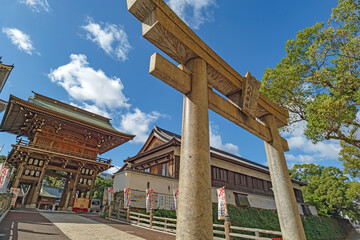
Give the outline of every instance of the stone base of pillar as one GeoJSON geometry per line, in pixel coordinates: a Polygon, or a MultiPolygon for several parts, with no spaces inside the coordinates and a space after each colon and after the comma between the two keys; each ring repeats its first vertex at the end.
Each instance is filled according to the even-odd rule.
{"type": "Polygon", "coordinates": [[[63,210],[72,211],[73,207],[67,207],[67,209],[64,208],[63,210]]]}

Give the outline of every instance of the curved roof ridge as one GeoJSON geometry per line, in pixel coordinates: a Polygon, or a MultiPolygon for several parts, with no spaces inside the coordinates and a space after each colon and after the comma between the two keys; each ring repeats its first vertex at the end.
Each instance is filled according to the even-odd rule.
{"type": "MultiPolygon", "coordinates": [[[[267,170],[269,169],[268,167],[263,165],[247,159],[242,157],[225,151],[217,148],[213,147],[210,146],[210,150],[219,153],[228,157],[231,157],[236,159],[236,160],[245,162],[249,164],[255,165],[255,166],[263,168],[267,170]]],[[[174,137],[181,141],[181,135],[179,135],[164,129],[159,127],[155,125],[154,128],[155,131],[164,138],[168,140],[169,141],[174,137]]]]}

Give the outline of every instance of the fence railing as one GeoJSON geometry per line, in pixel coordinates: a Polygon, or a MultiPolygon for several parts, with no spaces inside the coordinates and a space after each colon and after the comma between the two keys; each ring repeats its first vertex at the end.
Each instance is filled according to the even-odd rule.
{"type": "MultiPolygon", "coordinates": [[[[121,219],[137,225],[159,230],[166,232],[176,233],[176,219],[161,217],[154,216],[152,212],[150,215],[123,210],[113,209],[110,218],[121,219]]],[[[222,224],[213,224],[213,228],[214,239],[224,239],[229,240],[233,238],[231,237],[236,237],[248,239],[266,240],[270,240],[273,238],[266,237],[262,237],[263,234],[267,234],[281,237],[282,233],[278,231],[274,231],[268,230],[251,228],[231,226],[229,221],[225,221],[224,225],[222,224]],[[241,233],[238,232],[241,231],[241,233]]]]}
{"type": "Polygon", "coordinates": [[[0,193],[0,218],[4,213],[5,211],[9,209],[12,197],[12,194],[6,193],[0,193]]]}

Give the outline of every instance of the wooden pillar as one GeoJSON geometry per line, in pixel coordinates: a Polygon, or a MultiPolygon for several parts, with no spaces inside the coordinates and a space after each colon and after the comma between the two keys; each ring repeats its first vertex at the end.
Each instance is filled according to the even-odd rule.
{"type": "Polygon", "coordinates": [[[226,240],[230,240],[232,239],[230,235],[231,231],[231,227],[230,218],[229,216],[225,216],[224,227],[225,234],[225,238],[226,240]]]}
{"type": "Polygon", "coordinates": [[[288,240],[302,240],[306,239],[296,200],[285,157],[281,143],[281,139],[278,130],[275,118],[273,115],[266,115],[263,119],[269,127],[273,139],[272,143],[265,142],[265,147],[269,168],[275,199],[279,220],[283,239],[288,240]]]}
{"type": "Polygon", "coordinates": [[[26,206],[24,207],[29,208],[31,207],[30,205],[32,201],[35,190],[35,183],[32,183],[30,189],[30,190],[27,196],[26,201],[26,206]]]}
{"type": "Polygon", "coordinates": [[[48,163],[46,160],[41,170],[41,174],[40,174],[38,182],[37,181],[35,189],[30,206],[32,208],[36,208],[37,201],[39,196],[42,184],[43,179],[45,175],[45,170],[48,163]]]}
{"type": "Polygon", "coordinates": [[[73,207],[74,202],[77,189],[77,185],[79,180],[79,178],[81,168],[79,167],[77,172],[75,178],[72,191],[70,196],[69,205],[68,207],[71,208],[73,207]]]}
{"type": "Polygon", "coordinates": [[[208,95],[207,71],[206,62],[200,58],[195,58],[188,61],[187,66],[192,74],[191,89],[192,91],[184,97],[182,128],[182,135],[180,168],[179,181],[179,203],[178,207],[176,239],[180,240],[190,240],[213,239],[212,205],[211,198],[210,152],[209,141],[208,95]]]}
{"type": "Polygon", "coordinates": [[[69,183],[70,178],[70,174],[72,173],[67,173],[67,175],[63,191],[62,195],[60,200],[59,207],[61,207],[61,208],[65,206],[66,197],[69,183]]]}
{"type": "Polygon", "coordinates": [[[64,208],[67,208],[68,207],[71,193],[70,191],[74,184],[74,177],[72,172],[70,179],[70,182],[69,182],[65,198],[65,203],[64,208]]]}
{"type": "Polygon", "coordinates": [[[11,187],[16,188],[18,188],[19,182],[20,184],[20,179],[23,173],[25,164],[26,164],[26,160],[22,162],[19,165],[17,170],[11,187]]]}
{"type": "Polygon", "coordinates": [[[92,199],[93,195],[93,190],[96,178],[97,172],[94,171],[94,173],[92,177],[91,186],[90,188],[89,199],[92,199]]]}

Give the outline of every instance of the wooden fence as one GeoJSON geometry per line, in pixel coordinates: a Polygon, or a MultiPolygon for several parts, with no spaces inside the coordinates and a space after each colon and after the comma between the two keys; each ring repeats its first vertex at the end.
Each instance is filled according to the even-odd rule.
{"type": "MultiPolygon", "coordinates": [[[[133,212],[122,210],[114,209],[110,217],[116,219],[121,219],[133,224],[163,231],[165,232],[176,233],[176,219],[160,217],[154,216],[151,212],[150,215],[133,212]]],[[[263,240],[270,240],[273,238],[265,237],[260,236],[266,234],[270,234],[276,236],[281,237],[281,232],[268,230],[249,228],[243,227],[231,226],[230,221],[225,221],[224,225],[220,224],[213,224],[214,239],[224,239],[229,240],[235,237],[239,238],[263,240]]]]}

